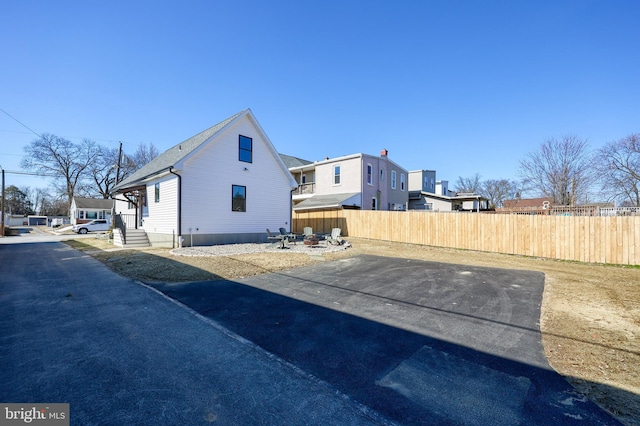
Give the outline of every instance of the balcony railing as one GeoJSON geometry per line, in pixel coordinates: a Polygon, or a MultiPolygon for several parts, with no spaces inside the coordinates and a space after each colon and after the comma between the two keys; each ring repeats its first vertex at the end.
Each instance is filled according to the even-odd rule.
{"type": "Polygon", "coordinates": [[[313,194],[315,191],[315,183],[306,183],[304,184],[300,184],[297,189],[293,191],[293,195],[302,195],[313,194]]]}

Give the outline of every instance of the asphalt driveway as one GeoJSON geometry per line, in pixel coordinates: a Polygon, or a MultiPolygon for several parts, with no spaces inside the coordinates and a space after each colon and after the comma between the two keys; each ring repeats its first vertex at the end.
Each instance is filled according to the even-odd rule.
{"type": "Polygon", "coordinates": [[[386,424],[386,420],[370,409],[325,383],[151,289],[115,274],[100,262],[59,242],[35,243],[16,237],[17,245],[5,238],[0,244],[0,403],[69,403],[71,425],[353,425],[371,425],[386,424]]]}
{"type": "Polygon", "coordinates": [[[18,238],[22,245],[0,240],[0,402],[70,403],[72,425],[129,424],[316,425],[425,424],[439,425],[480,424],[590,424],[619,424],[611,417],[579,395],[546,364],[541,348],[538,321],[544,277],[537,273],[364,256],[240,280],[153,285],[174,300],[150,288],[115,274],[100,262],[59,242],[46,243],[18,238]]]}
{"type": "Polygon", "coordinates": [[[357,257],[236,281],[153,284],[155,288],[303,370],[329,383],[342,392],[399,424],[414,425],[492,424],[497,425],[530,424],[618,424],[616,420],[576,393],[567,382],[550,368],[543,354],[538,323],[545,277],[541,273],[466,266],[372,256],[357,257]]]}

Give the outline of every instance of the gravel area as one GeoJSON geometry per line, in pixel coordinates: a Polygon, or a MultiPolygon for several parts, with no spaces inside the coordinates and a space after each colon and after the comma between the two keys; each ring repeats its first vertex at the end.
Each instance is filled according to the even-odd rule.
{"type": "Polygon", "coordinates": [[[281,249],[278,244],[264,243],[228,244],[207,246],[185,247],[171,250],[171,255],[184,256],[207,257],[210,256],[224,256],[259,253],[269,252],[276,253],[305,253],[311,255],[319,255],[332,252],[343,251],[351,246],[347,241],[340,245],[333,245],[329,244],[325,241],[320,241],[318,245],[312,246],[306,245],[301,242],[294,243],[290,243],[288,248],[281,249]]]}

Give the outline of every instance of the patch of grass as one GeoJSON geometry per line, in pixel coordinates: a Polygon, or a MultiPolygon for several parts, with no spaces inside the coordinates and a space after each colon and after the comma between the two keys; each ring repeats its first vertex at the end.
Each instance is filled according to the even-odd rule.
{"type": "Polygon", "coordinates": [[[84,238],[82,239],[74,239],[63,241],[68,245],[78,250],[83,251],[103,250],[110,249],[114,248],[113,244],[109,242],[109,240],[102,238],[84,238]]]}

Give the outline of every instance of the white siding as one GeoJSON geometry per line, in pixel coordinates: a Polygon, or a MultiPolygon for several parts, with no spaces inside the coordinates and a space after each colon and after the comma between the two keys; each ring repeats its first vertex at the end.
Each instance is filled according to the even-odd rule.
{"type": "Polygon", "coordinates": [[[177,197],[178,179],[175,175],[170,175],[148,183],[146,188],[147,194],[147,213],[143,217],[143,227],[147,232],[177,235],[177,197]],[[155,184],[160,183],[160,201],[155,203],[155,184]]]}
{"type": "Polygon", "coordinates": [[[121,194],[116,197],[115,206],[115,212],[118,214],[135,214],[135,210],[129,210],[128,207],[128,202],[120,199],[124,198],[121,194]]]}
{"type": "Polygon", "coordinates": [[[290,228],[291,190],[289,178],[283,171],[270,149],[250,120],[246,116],[214,137],[214,141],[205,145],[196,155],[185,162],[183,170],[179,172],[182,176],[182,234],[189,233],[189,228],[196,234],[264,233],[266,228],[276,230],[280,227],[290,228]],[[246,186],[246,212],[233,212],[231,207],[232,199],[232,185],[246,186]],[[252,163],[239,161],[238,145],[239,135],[253,138],[253,152],[252,163]]]}

